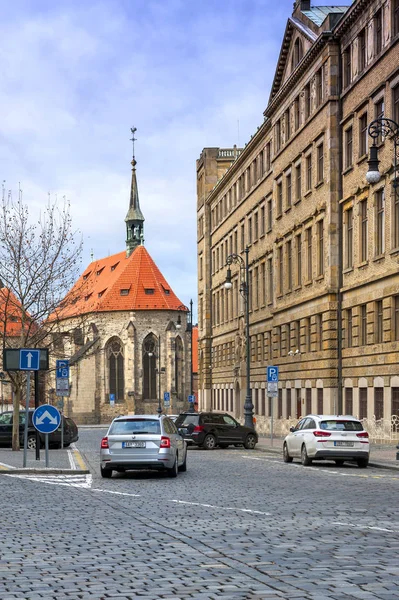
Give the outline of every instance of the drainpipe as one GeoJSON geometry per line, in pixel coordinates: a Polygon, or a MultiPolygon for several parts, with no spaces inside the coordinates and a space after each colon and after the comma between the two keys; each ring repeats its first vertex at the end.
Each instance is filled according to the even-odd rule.
{"type": "Polygon", "coordinates": [[[342,329],[343,321],[342,308],[343,266],[343,211],[340,202],[343,196],[343,177],[342,173],[343,169],[343,139],[341,122],[343,113],[342,106],[342,84],[343,78],[342,69],[341,48],[339,38],[338,39],[338,55],[339,59],[338,72],[338,109],[337,113],[338,127],[338,197],[338,281],[337,304],[337,350],[338,354],[337,369],[337,396],[338,404],[335,412],[342,415],[343,409],[343,383],[342,374],[343,370],[342,363],[342,356],[343,342],[342,329]]]}

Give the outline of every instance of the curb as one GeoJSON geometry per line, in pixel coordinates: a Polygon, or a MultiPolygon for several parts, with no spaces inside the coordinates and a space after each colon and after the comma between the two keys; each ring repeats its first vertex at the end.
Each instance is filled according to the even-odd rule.
{"type": "MultiPolygon", "coordinates": [[[[371,467],[389,470],[399,471],[399,460],[397,465],[395,464],[384,463],[371,461],[368,466],[371,467]]],[[[268,453],[272,455],[278,455],[282,456],[282,450],[275,448],[270,448],[260,447],[256,446],[256,450],[264,453],[268,453]]]]}
{"type": "Polygon", "coordinates": [[[72,474],[77,475],[86,474],[90,474],[90,471],[86,469],[85,470],[63,469],[52,468],[47,468],[42,469],[30,468],[24,468],[4,469],[0,469],[0,475],[9,474],[41,474],[39,475],[48,474],[66,474],[70,475],[72,474]]]}

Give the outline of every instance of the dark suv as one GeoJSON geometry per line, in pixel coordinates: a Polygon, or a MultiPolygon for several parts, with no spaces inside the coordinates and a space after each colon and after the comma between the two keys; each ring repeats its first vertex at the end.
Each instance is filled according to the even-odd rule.
{"type": "Polygon", "coordinates": [[[241,425],[227,413],[205,412],[196,413],[188,412],[179,415],[176,420],[175,423],[179,430],[183,435],[188,444],[194,444],[202,447],[206,449],[212,449],[218,446],[221,448],[226,448],[230,445],[243,446],[248,449],[254,449],[258,439],[258,435],[253,429],[241,425]]]}
{"type": "MultiPolygon", "coordinates": [[[[12,435],[13,411],[7,411],[0,414],[0,446],[12,446],[12,435]]],[[[63,417],[64,421],[64,447],[68,446],[73,442],[78,441],[78,429],[74,421],[68,417],[63,417]]],[[[33,410],[29,410],[28,437],[28,448],[33,450],[36,446],[36,430],[33,425],[32,420],[33,410]]],[[[57,448],[61,448],[61,425],[58,429],[49,435],[49,445],[57,448]]],[[[24,440],[25,410],[21,410],[19,414],[19,422],[20,444],[23,448],[24,440]]],[[[39,433],[41,447],[44,447],[45,439],[44,434],[39,433]]]]}

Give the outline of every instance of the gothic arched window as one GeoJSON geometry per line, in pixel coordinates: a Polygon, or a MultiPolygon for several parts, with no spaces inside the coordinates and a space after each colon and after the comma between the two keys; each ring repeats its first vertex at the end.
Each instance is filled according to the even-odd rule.
{"type": "Polygon", "coordinates": [[[176,393],[178,398],[183,398],[183,387],[184,379],[183,375],[184,369],[184,363],[183,358],[184,354],[182,341],[180,337],[176,337],[175,342],[175,383],[176,393]]]}
{"type": "Polygon", "coordinates": [[[298,64],[302,59],[303,55],[303,48],[302,41],[298,38],[297,37],[294,44],[294,48],[292,56],[291,70],[293,71],[298,64]]]}
{"type": "Polygon", "coordinates": [[[109,393],[114,395],[116,403],[124,400],[124,365],[123,346],[118,338],[113,338],[107,343],[106,355],[108,364],[109,386],[109,393]]]}
{"type": "Polygon", "coordinates": [[[143,355],[142,359],[143,369],[143,399],[150,400],[157,399],[157,387],[158,357],[159,347],[157,339],[153,334],[149,334],[145,339],[143,343],[143,355]]]}

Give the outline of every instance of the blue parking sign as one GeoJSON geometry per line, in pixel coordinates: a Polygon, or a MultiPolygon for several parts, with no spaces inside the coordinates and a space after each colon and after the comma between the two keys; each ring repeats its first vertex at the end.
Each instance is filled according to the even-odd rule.
{"type": "Polygon", "coordinates": [[[267,382],[278,382],[279,378],[279,367],[277,366],[268,366],[267,369],[267,382]]]}

